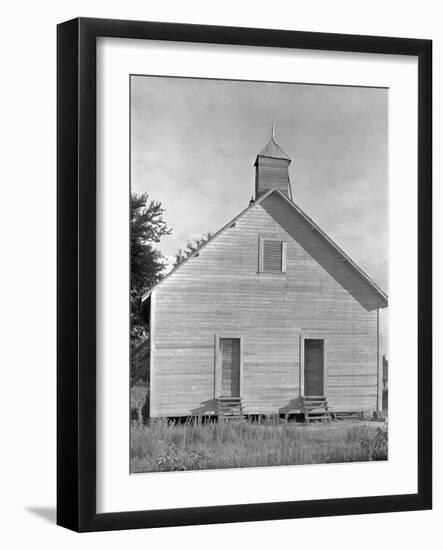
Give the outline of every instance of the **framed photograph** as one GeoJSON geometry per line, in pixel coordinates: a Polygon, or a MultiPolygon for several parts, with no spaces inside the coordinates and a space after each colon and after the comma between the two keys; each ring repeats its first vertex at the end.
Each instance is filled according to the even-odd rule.
{"type": "Polygon", "coordinates": [[[428,40],[81,18],[58,25],[58,473],[57,523],[76,532],[430,509],[432,505],[431,262],[431,171],[432,43],[428,40]]]}

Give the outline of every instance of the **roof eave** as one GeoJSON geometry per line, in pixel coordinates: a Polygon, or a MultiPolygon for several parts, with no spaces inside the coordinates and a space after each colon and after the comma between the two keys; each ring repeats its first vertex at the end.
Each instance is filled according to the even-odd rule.
{"type": "Polygon", "coordinates": [[[291,165],[292,160],[288,158],[278,157],[266,155],[258,154],[260,155],[257,155],[254,165],[255,167],[258,163],[258,159],[261,158],[267,158],[276,160],[285,161],[288,163],[288,167],[290,163],[291,165]]]}
{"type": "Polygon", "coordinates": [[[155,289],[159,286],[166,280],[174,273],[194,257],[198,255],[209,243],[227,229],[240,218],[257,205],[259,204],[274,191],[279,191],[275,188],[272,188],[257,199],[239,214],[232,219],[210,238],[189,256],[173,269],[155,285],[148,291],[141,296],[140,300],[142,302],[153,293],[155,289]]]}
{"type": "Polygon", "coordinates": [[[388,303],[388,296],[356,263],[308,216],[300,207],[278,189],[274,187],[273,191],[275,191],[297,211],[320,235],[343,257],[345,261],[351,265],[359,274],[373,289],[382,299],[384,304],[383,307],[387,307],[388,303]]]}

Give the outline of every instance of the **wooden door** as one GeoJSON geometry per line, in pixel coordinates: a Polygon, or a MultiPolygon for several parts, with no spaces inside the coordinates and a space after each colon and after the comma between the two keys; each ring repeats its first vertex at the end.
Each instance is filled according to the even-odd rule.
{"type": "Polygon", "coordinates": [[[220,355],[222,375],[221,396],[240,397],[240,338],[220,338],[220,355]]]}
{"type": "Polygon", "coordinates": [[[324,340],[318,339],[304,339],[304,396],[320,396],[324,395],[324,340]]]}

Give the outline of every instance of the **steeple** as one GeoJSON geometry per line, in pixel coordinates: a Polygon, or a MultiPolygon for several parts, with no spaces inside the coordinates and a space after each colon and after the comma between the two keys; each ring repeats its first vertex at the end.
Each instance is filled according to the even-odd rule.
{"type": "Polygon", "coordinates": [[[256,198],[271,189],[275,187],[290,197],[289,171],[288,171],[291,160],[288,156],[275,141],[275,123],[272,124],[271,138],[262,151],[258,154],[254,165],[256,169],[255,188],[256,198]]]}

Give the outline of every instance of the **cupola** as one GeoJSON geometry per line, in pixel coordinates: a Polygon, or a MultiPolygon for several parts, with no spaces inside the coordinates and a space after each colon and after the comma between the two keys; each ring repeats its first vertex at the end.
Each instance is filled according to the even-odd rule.
{"type": "Polygon", "coordinates": [[[291,198],[289,175],[289,167],[291,160],[288,156],[275,141],[275,127],[273,123],[272,128],[271,139],[260,153],[257,155],[255,163],[256,172],[255,177],[255,198],[258,198],[272,188],[276,188],[290,198],[291,198]]]}

